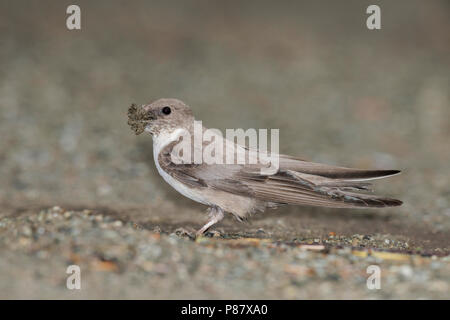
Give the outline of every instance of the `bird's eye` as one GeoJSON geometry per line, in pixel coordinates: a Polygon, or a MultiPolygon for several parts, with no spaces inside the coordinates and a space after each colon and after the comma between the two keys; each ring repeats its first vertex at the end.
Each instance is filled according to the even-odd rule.
{"type": "Polygon", "coordinates": [[[168,115],[171,113],[171,108],[169,106],[165,106],[164,108],[163,106],[162,112],[163,114],[168,115]]]}

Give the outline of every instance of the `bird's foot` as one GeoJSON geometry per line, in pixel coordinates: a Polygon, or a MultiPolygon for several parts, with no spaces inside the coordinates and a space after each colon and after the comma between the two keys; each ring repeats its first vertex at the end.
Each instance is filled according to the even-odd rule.
{"type": "Polygon", "coordinates": [[[222,209],[218,207],[211,207],[209,211],[209,215],[210,219],[209,220],[203,227],[196,232],[196,237],[203,236],[208,229],[215,224],[223,219],[224,215],[224,213],[222,209]]]}
{"type": "Polygon", "coordinates": [[[173,232],[176,234],[176,235],[182,237],[195,238],[195,237],[192,232],[190,232],[184,228],[180,227],[173,232]]]}
{"type": "Polygon", "coordinates": [[[216,230],[209,230],[205,232],[204,235],[208,237],[214,238],[218,238],[222,237],[222,233],[216,230]]]}

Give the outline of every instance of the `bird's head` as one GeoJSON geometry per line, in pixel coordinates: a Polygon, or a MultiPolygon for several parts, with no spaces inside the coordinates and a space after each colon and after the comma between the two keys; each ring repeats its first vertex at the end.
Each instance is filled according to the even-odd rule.
{"type": "Polygon", "coordinates": [[[190,126],[192,126],[194,119],[191,109],[183,102],[177,99],[167,98],[169,99],[163,98],[146,105],[139,107],[133,104],[128,111],[128,123],[136,134],[139,134],[146,131],[153,135],[159,135],[162,131],[171,132],[179,128],[189,129],[190,126]]]}

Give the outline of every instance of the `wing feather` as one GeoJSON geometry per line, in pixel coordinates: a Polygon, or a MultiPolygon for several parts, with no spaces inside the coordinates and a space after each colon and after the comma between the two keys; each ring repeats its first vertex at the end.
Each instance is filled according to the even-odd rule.
{"type": "Polygon", "coordinates": [[[258,173],[264,165],[256,165],[184,164],[175,164],[172,160],[174,156],[171,152],[173,147],[179,141],[175,141],[162,149],[158,157],[159,164],[163,170],[179,181],[194,188],[210,188],[227,192],[255,198],[264,202],[276,204],[293,204],[345,208],[358,207],[380,207],[401,205],[401,201],[360,192],[369,190],[367,180],[384,177],[399,173],[397,170],[364,170],[330,166],[308,162],[280,154],[280,166],[278,171],[271,175],[265,175],[258,173]]]}

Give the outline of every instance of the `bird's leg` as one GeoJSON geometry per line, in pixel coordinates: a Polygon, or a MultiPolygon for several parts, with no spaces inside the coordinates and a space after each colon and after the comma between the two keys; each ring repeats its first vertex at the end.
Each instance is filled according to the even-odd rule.
{"type": "Polygon", "coordinates": [[[218,207],[211,207],[209,210],[209,219],[207,223],[200,229],[196,232],[196,236],[200,236],[204,233],[213,225],[220,221],[224,218],[224,213],[222,209],[218,207]]]}

